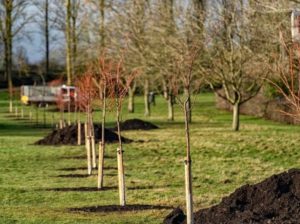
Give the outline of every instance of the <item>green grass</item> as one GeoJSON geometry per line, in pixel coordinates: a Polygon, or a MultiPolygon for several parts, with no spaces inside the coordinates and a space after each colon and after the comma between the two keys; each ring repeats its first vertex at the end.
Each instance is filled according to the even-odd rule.
{"type": "MultiPolygon", "coordinates": [[[[120,213],[105,213],[91,214],[70,212],[67,208],[101,205],[109,205],[118,204],[118,193],[116,189],[99,192],[59,192],[49,191],[45,189],[68,187],[72,188],[81,187],[96,187],[96,176],[85,178],[66,178],[57,176],[71,174],[85,174],[86,170],[64,171],[60,169],[67,168],[85,167],[86,163],[85,159],[71,159],[67,157],[85,156],[85,147],[65,146],[57,147],[32,145],[34,142],[46,135],[51,130],[37,126],[27,120],[17,120],[7,113],[7,95],[0,91],[0,223],[132,223],[161,223],[164,217],[169,213],[171,209],[120,213]]],[[[241,131],[237,133],[231,132],[231,113],[216,110],[214,106],[214,96],[210,94],[203,94],[198,97],[194,106],[193,117],[193,123],[191,127],[193,170],[193,184],[195,209],[206,207],[219,202],[221,198],[230,193],[239,186],[248,183],[256,183],[273,174],[292,168],[299,167],[300,154],[298,148],[300,141],[300,127],[281,124],[248,116],[241,116],[241,131]]],[[[176,106],[175,121],[171,122],[166,121],[166,104],[163,99],[158,98],[156,107],[152,107],[152,116],[148,120],[159,125],[162,129],[151,131],[129,131],[122,134],[128,138],[144,140],[146,142],[128,144],[124,146],[125,153],[124,157],[125,163],[127,194],[128,204],[141,204],[185,207],[184,186],[184,175],[183,159],[185,154],[184,129],[182,112],[176,106]]],[[[117,172],[113,169],[105,170],[105,186],[117,187],[117,172]]],[[[109,157],[105,162],[108,167],[116,167],[116,145],[109,145],[106,152],[109,157]]],[[[136,103],[136,114],[123,113],[123,119],[136,117],[143,118],[143,104],[141,96],[136,103]]],[[[109,124],[113,125],[114,113],[109,113],[109,124]]],[[[96,110],[95,117],[96,122],[100,119],[100,112],[96,110]]],[[[51,113],[47,112],[47,123],[51,122],[51,113]]],[[[28,106],[24,113],[28,114],[28,106]]]]}

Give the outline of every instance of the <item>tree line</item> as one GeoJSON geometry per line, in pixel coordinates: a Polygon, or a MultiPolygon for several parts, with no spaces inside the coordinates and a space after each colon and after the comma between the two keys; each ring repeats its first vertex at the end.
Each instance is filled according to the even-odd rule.
{"type": "MultiPolygon", "coordinates": [[[[61,73],[68,85],[72,85],[77,77],[84,73],[88,64],[98,59],[104,52],[111,57],[117,57],[121,50],[126,58],[125,65],[127,70],[139,69],[141,75],[130,84],[128,91],[128,112],[134,112],[134,96],[138,93],[144,93],[145,116],[151,116],[151,110],[149,100],[149,92],[155,92],[161,94],[166,100],[169,120],[174,120],[174,106],[178,94],[189,96],[199,92],[204,85],[209,87],[219,96],[232,105],[233,111],[233,130],[239,130],[239,110],[241,105],[256,95],[261,89],[266,79],[271,77],[275,79],[278,75],[276,67],[280,60],[287,57],[288,53],[282,45],[282,38],[291,45],[289,14],[299,3],[294,0],[287,1],[237,0],[189,0],[185,1],[173,0],[134,0],[130,1],[112,0],[88,0],[84,1],[74,0],[44,0],[40,1],[10,0],[1,0],[0,5],[0,11],[1,55],[5,78],[9,89],[10,101],[9,111],[12,111],[13,95],[12,70],[23,70],[28,64],[28,56],[15,51],[14,44],[24,38],[30,39],[32,34],[25,28],[31,24],[35,24],[40,30],[39,34],[43,40],[43,58],[40,64],[41,73],[45,78],[57,64],[61,64],[65,68],[61,73]],[[189,82],[185,78],[185,74],[189,74],[189,82]]],[[[191,97],[187,97],[189,110],[188,121],[192,121],[191,97]]]]}

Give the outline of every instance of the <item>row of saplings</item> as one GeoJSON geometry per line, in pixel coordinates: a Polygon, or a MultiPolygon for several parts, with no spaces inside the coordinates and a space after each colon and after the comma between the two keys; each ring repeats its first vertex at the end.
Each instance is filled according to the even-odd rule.
{"type": "MultiPolygon", "coordinates": [[[[123,148],[122,144],[125,139],[121,137],[120,119],[122,104],[123,100],[127,93],[129,86],[139,73],[138,69],[127,73],[124,67],[123,58],[117,61],[106,59],[103,55],[96,63],[89,65],[86,71],[74,81],[76,88],[76,101],[75,112],[85,111],[86,120],[84,124],[84,131],[82,132],[82,127],[79,115],[79,112],[77,116],[77,144],[80,145],[82,140],[81,133],[85,133],[85,145],[87,153],[87,166],[88,174],[92,175],[92,169],[97,167],[95,139],[95,133],[93,121],[93,112],[95,105],[93,102],[100,102],[99,106],[102,112],[101,127],[101,139],[99,144],[98,177],[97,184],[100,191],[103,187],[103,175],[104,163],[105,145],[106,141],[105,134],[106,111],[114,109],[116,113],[116,121],[117,125],[116,129],[118,137],[117,157],[118,165],[118,176],[119,190],[120,206],[126,206],[124,173],[123,156],[123,148]]],[[[178,97],[178,102],[183,108],[185,119],[186,143],[185,176],[186,184],[187,219],[189,224],[193,216],[192,182],[191,167],[190,142],[189,125],[189,119],[191,107],[190,102],[190,95],[186,94],[183,99],[178,97]]],[[[59,128],[65,127],[64,118],[64,113],[65,107],[63,100],[57,99],[60,110],[60,115],[59,128]]],[[[186,72],[182,83],[186,88],[190,85],[192,76],[190,72],[186,72]]],[[[70,103],[67,110],[70,112],[70,103]]],[[[175,93],[174,95],[180,96],[175,93]]]]}
{"type": "MultiPolygon", "coordinates": [[[[80,112],[77,116],[77,135],[78,145],[82,144],[82,138],[81,133],[85,134],[84,139],[87,155],[87,171],[90,176],[92,173],[92,169],[97,168],[97,162],[95,136],[95,128],[93,120],[93,112],[95,108],[94,102],[100,102],[98,106],[99,106],[102,112],[101,127],[101,139],[99,143],[98,176],[97,184],[99,190],[103,189],[103,182],[104,158],[106,141],[105,134],[107,132],[105,128],[106,118],[106,111],[115,109],[116,114],[116,118],[118,142],[117,152],[118,170],[118,179],[120,203],[121,207],[126,205],[124,165],[123,162],[123,142],[124,138],[121,137],[120,119],[122,104],[124,98],[127,92],[128,87],[138,74],[137,70],[129,72],[126,71],[124,66],[123,59],[116,61],[110,59],[106,59],[103,55],[96,63],[90,64],[85,72],[74,81],[76,88],[76,107],[75,111],[85,111],[86,120],[84,124],[84,131],[82,132],[82,127],[80,119],[80,112]]],[[[62,102],[60,107],[61,115],[60,122],[60,127],[62,127],[64,122],[63,113],[65,107],[62,102]]]]}
{"type": "MultiPolygon", "coordinates": [[[[190,100],[188,96],[182,100],[178,99],[183,107],[185,118],[186,141],[187,145],[185,165],[186,199],[187,207],[185,215],[181,209],[177,208],[165,218],[164,223],[169,224],[194,223],[204,224],[235,223],[273,223],[277,224],[286,223],[299,223],[300,217],[300,170],[296,169],[273,176],[255,185],[247,185],[243,186],[227,197],[223,198],[220,204],[207,209],[203,209],[193,214],[192,184],[189,127],[188,121],[190,106],[189,104],[190,100]]],[[[117,126],[116,128],[117,134],[113,140],[117,140],[118,144],[117,152],[118,170],[119,195],[121,207],[125,207],[126,203],[123,156],[123,143],[130,140],[121,137],[120,119],[122,103],[125,95],[130,84],[138,74],[138,71],[126,72],[123,65],[123,60],[115,61],[106,59],[102,56],[96,63],[89,66],[86,72],[75,80],[75,84],[77,91],[75,110],[77,119],[76,136],[77,144],[81,145],[84,141],[87,154],[87,171],[90,176],[92,173],[92,169],[97,167],[96,150],[96,140],[95,135],[101,133],[99,145],[98,175],[97,184],[99,190],[103,189],[103,177],[105,146],[107,135],[112,133],[105,129],[106,111],[115,109],[117,126]],[[93,118],[93,111],[95,108],[95,100],[100,102],[99,106],[102,111],[102,118],[101,127],[94,125],[93,118]],[[86,119],[82,127],[79,111],[84,111],[86,119]]],[[[65,106],[60,99],[57,99],[60,110],[59,126],[61,130],[71,130],[65,127],[64,116],[65,106]]],[[[59,130],[55,130],[51,138],[56,137],[55,133],[59,130]]],[[[154,206],[146,209],[155,208],[154,206]]],[[[70,104],[68,108],[70,113],[70,104]]],[[[62,137],[58,134],[58,138],[62,137]]]]}

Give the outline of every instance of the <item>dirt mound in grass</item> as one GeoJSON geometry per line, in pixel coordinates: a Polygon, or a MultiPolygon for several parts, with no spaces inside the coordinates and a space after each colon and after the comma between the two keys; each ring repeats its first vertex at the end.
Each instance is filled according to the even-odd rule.
{"type": "MultiPolygon", "coordinates": [[[[35,144],[40,145],[77,145],[77,131],[78,133],[77,125],[72,125],[64,128],[55,130],[47,136],[44,138],[36,142],[35,144]]],[[[105,129],[105,137],[106,143],[110,143],[117,142],[118,140],[118,135],[115,133],[107,129],[105,129]]],[[[102,132],[101,125],[94,125],[95,134],[95,138],[96,142],[100,141],[102,132]]],[[[82,125],[81,128],[81,141],[83,145],[85,141],[84,134],[84,125],[82,125]]],[[[122,137],[122,141],[125,143],[129,143],[133,141],[132,140],[122,137]]]]}
{"type": "Polygon", "coordinates": [[[195,213],[195,223],[200,224],[250,224],[296,224],[300,223],[300,169],[293,169],[286,172],[272,176],[268,178],[260,183],[253,185],[244,185],[229,196],[222,199],[221,203],[210,208],[200,210],[195,213]]]}
{"type": "MultiPolygon", "coordinates": [[[[158,129],[158,126],[155,125],[149,122],[138,119],[130,119],[123,122],[121,122],[120,126],[121,130],[147,130],[158,129]]],[[[116,127],[112,129],[115,131],[117,130],[117,127],[116,127]]]]}

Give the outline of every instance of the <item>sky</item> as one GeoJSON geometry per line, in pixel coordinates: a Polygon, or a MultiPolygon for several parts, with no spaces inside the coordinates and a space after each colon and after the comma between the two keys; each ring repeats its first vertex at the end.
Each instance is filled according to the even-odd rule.
{"type": "MultiPolygon", "coordinates": [[[[45,57],[45,44],[44,37],[41,31],[40,25],[36,23],[40,21],[33,21],[27,24],[19,34],[15,37],[14,42],[14,54],[16,55],[20,48],[24,49],[30,64],[40,63],[45,57]]],[[[50,29],[50,48],[53,53],[49,57],[54,56],[54,52],[58,45],[58,41],[53,41],[53,39],[59,39],[61,44],[63,41],[64,35],[60,32],[54,29],[50,29]]],[[[34,20],[42,19],[37,16],[37,8],[34,6],[29,6],[26,11],[30,16],[34,16],[34,20]]]]}

